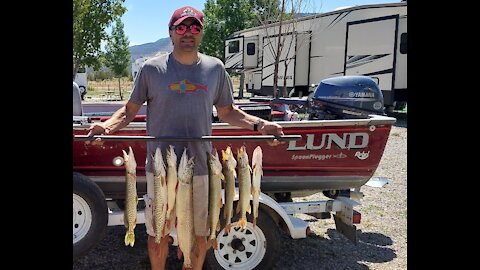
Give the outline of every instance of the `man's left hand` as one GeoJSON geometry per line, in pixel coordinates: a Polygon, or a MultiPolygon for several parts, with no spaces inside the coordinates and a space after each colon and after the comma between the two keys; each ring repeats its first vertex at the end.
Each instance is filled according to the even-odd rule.
{"type": "MultiPolygon", "coordinates": [[[[270,135],[279,136],[284,135],[283,130],[283,128],[278,124],[274,122],[263,120],[259,126],[259,132],[263,135],[270,135]]],[[[269,146],[275,146],[286,143],[284,141],[280,141],[276,139],[272,140],[274,141],[268,141],[269,146]]]]}

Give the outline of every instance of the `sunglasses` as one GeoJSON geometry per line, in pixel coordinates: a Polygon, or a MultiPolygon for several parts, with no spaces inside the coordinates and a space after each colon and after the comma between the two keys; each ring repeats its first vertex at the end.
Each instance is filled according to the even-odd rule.
{"type": "Polygon", "coordinates": [[[200,33],[202,29],[201,25],[195,24],[187,25],[189,26],[182,24],[179,25],[170,27],[170,30],[175,30],[176,33],[180,35],[184,35],[186,33],[187,29],[189,29],[191,34],[196,35],[200,33]]]}

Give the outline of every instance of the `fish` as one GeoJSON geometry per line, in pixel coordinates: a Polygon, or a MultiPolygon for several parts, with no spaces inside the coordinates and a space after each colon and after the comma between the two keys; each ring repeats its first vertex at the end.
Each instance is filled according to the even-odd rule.
{"type": "Polygon", "coordinates": [[[223,169],[222,169],[225,179],[225,187],[224,191],[225,197],[224,212],[224,217],[226,221],[225,230],[227,234],[231,231],[231,220],[233,216],[233,202],[236,195],[235,184],[235,178],[237,177],[236,170],[237,162],[234,157],[230,145],[225,149],[227,150],[222,150],[222,157],[223,169]]]}
{"type": "Polygon", "coordinates": [[[187,80],[182,80],[182,81],[172,84],[169,85],[169,89],[175,91],[177,91],[181,93],[188,92],[195,92],[200,90],[204,90],[206,93],[208,90],[208,86],[206,85],[201,85],[193,83],[187,80]]]}
{"type": "Polygon", "coordinates": [[[124,224],[127,229],[124,240],[125,246],[129,245],[133,248],[135,241],[135,237],[134,230],[136,226],[137,216],[137,210],[138,198],[136,184],[136,169],[137,165],[132,148],[130,146],[128,155],[123,149],[124,162],[126,170],[126,193],[124,215],[124,224]]]}
{"type": "Polygon", "coordinates": [[[210,235],[208,241],[208,245],[212,246],[216,251],[218,248],[218,243],[216,237],[216,232],[220,231],[220,211],[222,207],[222,191],[221,181],[225,179],[222,170],[222,166],[217,153],[216,149],[213,149],[213,154],[207,151],[207,159],[209,175],[209,207],[208,212],[207,225],[210,229],[210,235]]]}
{"type": "Polygon", "coordinates": [[[253,227],[256,228],[256,221],[258,216],[259,198],[261,190],[260,187],[261,183],[261,179],[263,175],[262,162],[263,156],[261,147],[257,146],[254,150],[252,157],[252,171],[253,169],[252,178],[252,186],[251,191],[253,207],[253,227]]]}
{"type": "Polygon", "coordinates": [[[167,210],[167,193],[166,172],[166,168],[160,148],[157,147],[153,159],[154,183],[153,215],[155,230],[155,243],[159,244],[161,239],[164,234],[165,219],[167,210]]]}
{"type": "Polygon", "coordinates": [[[187,149],[185,148],[178,167],[178,183],[176,199],[176,217],[177,219],[176,226],[178,242],[179,247],[183,254],[184,258],[184,262],[183,264],[184,268],[192,268],[191,255],[194,247],[195,241],[193,217],[193,181],[194,157],[188,158],[187,149]]]}
{"type": "Polygon", "coordinates": [[[174,150],[174,145],[170,145],[166,150],[167,172],[167,187],[168,193],[167,197],[168,199],[166,217],[166,234],[174,227],[175,217],[175,211],[174,211],[176,195],[176,190],[178,181],[177,166],[177,156],[174,150]]]}
{"type": "Polygon", "coordinates": [[[251,174],[252,170],[249,164],[248,157],[245,146],[241,146],[237,151],[237,167],[239,191],[239,202],[237,203],[236,214],[241,213],[239,220],[236,225],[236,228],[246,229],[247,224],[247,220],[246,213],[251,214],[250,198],[251,192],[251,174]]]}

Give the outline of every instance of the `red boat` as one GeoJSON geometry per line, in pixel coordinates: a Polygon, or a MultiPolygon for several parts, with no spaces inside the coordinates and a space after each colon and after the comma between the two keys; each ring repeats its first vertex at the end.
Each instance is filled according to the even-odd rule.
{"type": "MultiPolygon", "coordinates": [[[[257,144],[261,146],[264,152],[263,159],[264,176],[261,188],[264,193],[275,193],[292,192],[294,197],[299,192],[303,196],[325,190],[343,190],[362,186],[372,177],[381,159],[389,134],[391,127],[395,122],[395,118],[383,116],[372,116],[367,119],[318,120],[278,122],[283,128],[285,135],[301,135],[301,139],[297,141],[290,141],[275,147],[269,146],[265,141],[229,142],[213,142],[214,147],[218,150],[224,149],[230,144],[234,150],[244,144],[250,157],[257,144]]],[[[122,156],[122,151],[131,146],[135,154],[137,162],[137,172],[139,176],[139,193],[146,193],[145,172],[146,143],[138,141],[115,142],[107,141],[101,146],[96,146],[80,141],[73,141],[73,170],[88,176],[101,187],[107,197],[124,197],[124,182],[125,168],[114,164],[115,159],[122,156]]],[[[213,135],[223,136],[258,135],[258,133],[234,127],[224,123],[213,123],[213,135]]],[[[145,122],[134,122],[114,135],[142,136],[146,135],[145,122]]],[[[89,124],[74,125],[73,130],[75,135],[86,135],[89,124]]]]}
{"type": "MultiPolygon", "coordinates": [[[[285,135],[301,135],[301,140],[291,141],[279,146],[271,147],[264,141],[250,141],[214,142],[214,147],[219,151],[231,145],[234,150],[244,144],[250,157],[257,144],[263,148],[263,165],[264,175],[261,188],[264,193],[274,193],[278,196],[304,196],[327,190],[337,191],[350,189],[362,186],[372,177],[381,159],[391,128],[397,119],[383,115],[383,97],[377,84],[370,78],[363,76],[344,76],[323,80],[320,84],[311,100],[310,120],[302,121],[278,121],[283,128],[285,135]]],[[[136,156],[139,179],[139,193],[146,193],[145,168],[146,143],[137,141],[105,142],[103,146],[94,146],[76,140],[73,144],[74,157],[73,161],[74,171],[84,174],[99,184],[108,198],[124,197],[124,168],[121,163],[113,163],[122,156],[122,151],[131,146],[136,156]]],[[[102,121],[106,119],[123,104],[117,103],[104,103],[100,104],[83,104],[84,113],[94,120],[102,121]]],[[[139,112],[136,121],[114,135],[146,136],[145,114],[145,105],[139,112]]],[[[213,136],[235,136],[258,135],[258,133],[221,123],[213,123],[213,136]]],[[[82,125],[74,125],[74,135],[86,135],[89,123],[82,125]]],[[[294,104],[295,103],[306,105],[306,100],[287,99],[283,100],[277,99],[274,103],[294,104]]],[[[257,112],[269,102],[260,102],[249,102],[244,108],[255,108],[257,112]]]]}

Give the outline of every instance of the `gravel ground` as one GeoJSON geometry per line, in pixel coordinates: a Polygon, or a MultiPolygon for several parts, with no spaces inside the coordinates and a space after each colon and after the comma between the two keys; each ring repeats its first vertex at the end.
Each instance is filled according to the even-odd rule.
{"type": "MultiPolygon", "coordinates": [[[[303,216],[310,224],[313,234],[304,239],[293,240],[286,234],[282,234],[282,244],[281,255],[275,269],[375,269],[385,270],[394,269],[407,269],[407,130],[405,121],[400,120],[392,129],[384,154],[375,175],[388,177],[391,182],[382,188],[375,188],[364,185],[361,190],[365,195],[361,205],[356,208],[362,215],[362,221],[357,226],[359,243],[355,245],[335,230],[334,219],[318,220],[310,216],[303,216]]],[[[147,251],[145,226],[137,226],[135,247],[124,247],[123,242],[125,230],[122,226],[109,227],[103,240],[85,256],[73,262],[73,269],[79,270],[88,269],[150,269],[147,251]]],[[[171,248],[167,264],[167,269],[181,269],[181,262],[175,258],[176,250],[171,248]]],[[[305,198],[297,198],[294,200],[324,200],[323,195],[316,194],[305,198]]]]}

